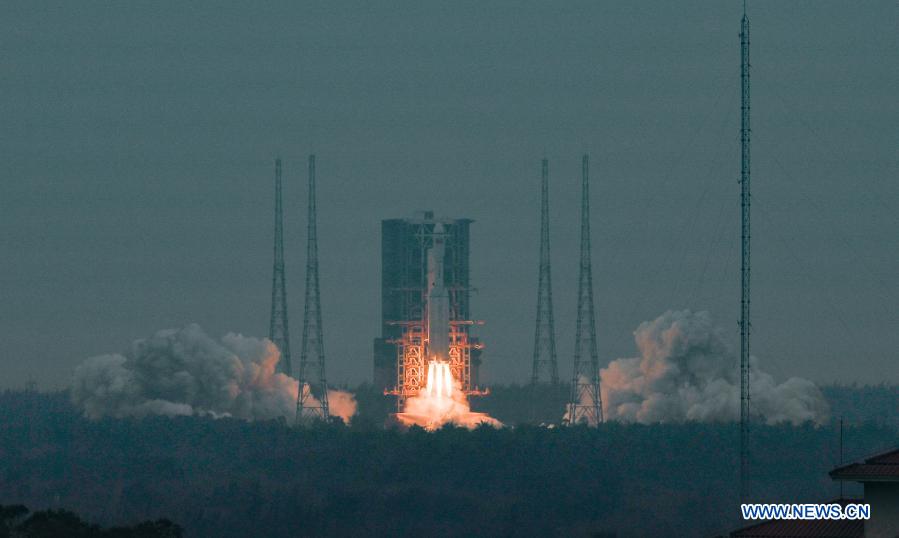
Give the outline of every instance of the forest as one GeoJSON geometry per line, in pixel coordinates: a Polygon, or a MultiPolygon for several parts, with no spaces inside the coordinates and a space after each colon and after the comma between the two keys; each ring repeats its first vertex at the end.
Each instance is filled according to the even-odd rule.
{"type": "MultiPolygon", "coordinates": [[[[283,420],[249,422],[228,418],[151,416],[141,419],[86,420],[63,392],[7,391],[0,394],[0,505],[25,505],[35,510],[70,510],[87,520],[105,526],[133,525],[139,522],[166,520],[184,528],[184,536],[330,536],[334,535],[513,536],[714,536],[739,526],[737,515],[738,428],[734,424],[704,423],[645,425],[608,422],[597,428],[535,426],[532,409],[558,401],[561,390],[535,395],[523,387],[499,387],[474,405],[514,427],[467,430],[447,427],[436,432],[384,428],[384,419],[392,404],[369,386],[355,387],[360,412],[350,425],[326,424],[309,428],[290,428],[283,420]]],[[[899,386],[824,386],[834,417],[826,426],[752,426],[752,497],[761,501],[820,501],[836,497],[840,488],[826,474],[839,463],[839,417],[843,416],[843,460],[856,459],[899,445],[899,386]]],[[[846,484],[847,494],[860,494],[857,484],[846,484]]]]}
{"type": "Polygon", "coordinates": [[[145,521],[133,525],[105,528],[85,521],[75,513],[62,509],[51,509],[32,512],[23,505],[14,505],[6,506],[0,505],[0,538],[53,538],[57,537],[74,538],[181,538],[183,534],[181,527],[167,520],[145,521]]]}

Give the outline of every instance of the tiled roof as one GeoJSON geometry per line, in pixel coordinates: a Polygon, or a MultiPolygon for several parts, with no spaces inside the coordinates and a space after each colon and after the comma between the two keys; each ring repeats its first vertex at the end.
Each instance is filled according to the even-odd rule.
{"type": "Polygon", "coordinates": [[[894,450],[876,455],[866,459],[863,463],[855,463],[834,469],[829,474],[833,479],[842,480],[851,480],[864,482],[869,481],[899,481],[899,448],[894,450]]]}
{"type": "Polygon", "coordinates": [[[898,449],[870,458],[872,460],[876,460],[877,463],[884,464],[899,465],[899,449],[898,449]]]}

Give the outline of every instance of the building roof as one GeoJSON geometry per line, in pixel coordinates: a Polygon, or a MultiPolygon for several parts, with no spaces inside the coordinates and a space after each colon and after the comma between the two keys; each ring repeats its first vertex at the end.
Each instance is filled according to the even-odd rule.
{"type": "Polygon", "coordinates": [[[873,456],[861,462],[851,464],[834,469],[829,474],[834,480],[849,480],[863,482],[899,482],[899,448],[873,456]]]}
{"type": "MultiPolygon", "coordinates": [[[[739,529],[730,533],[730,538],[864,538],[864,521],[860,520],[771,520],[739,529]]],[[[861,499],[837,499],[829,502],[840,504],[844,506],[848,503],[861,503],[861,499]]]]}

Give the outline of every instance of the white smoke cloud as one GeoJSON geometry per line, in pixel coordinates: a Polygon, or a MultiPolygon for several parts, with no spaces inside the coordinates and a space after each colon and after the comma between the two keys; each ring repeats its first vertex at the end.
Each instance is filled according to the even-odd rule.
{"type": "Polygon", "coordinates": [[[502,423],[485,413],[475,412],[470,411],[470,405],[460,383],[455,380],[453,390],[450,396],[435,396],[423,390],[419,395],[408,398],[405,403],[403,412],[397,414],[397,419],[406,426],[417,425],[431,431],[435,430],[446,424],[452,424],[470,429],[474,429],[483,424],[498,428],[503,427],[502,423]]]}
{"type": "MultiPolygon", "coordinates": [[[[217,341],[205,334],[198,325],[193,324],[181,329],[162,330],[149,338],[135,341],[125,354],[111,354],[89,358],[75,369],[71,390],[72,399],[88,418],[117,417],[139,417],[151,414],[166,415],[207,415],[217,417],[228,416],[249,420],[262,420],[283,417],[293,424],[299,383],[296,379],[274,370],[281,356],[276,346],[268,340],[229,333],[217,341]]],[[[347,421],[355,412],[355,400],[351,394],[340,391],[329,391],[329,402],[336,402],[332,413],[347,421]]]]}
{"type": "MultiPolygon", "coordinates": [[[[714,327],[708,312],[668,311],[654,321],[642,323],[635,332],[635,340],[640,353],[639,357],[616,359],[600,372],[605,419],[627,422],[649,423],[695,421],[702,422],[739,420],[740,410],[740,384],[738,362],[725,344],[720,331],[714,327]]],[[[795,425],[808,421],[820,424],[829,419],[829,406],[818,388],[809,379],[791,378],[777,385],[771,375],[760,370],[756,358],[751,356],[750,367],[751,414],[769,424],[788,422],[795,425]]]]}

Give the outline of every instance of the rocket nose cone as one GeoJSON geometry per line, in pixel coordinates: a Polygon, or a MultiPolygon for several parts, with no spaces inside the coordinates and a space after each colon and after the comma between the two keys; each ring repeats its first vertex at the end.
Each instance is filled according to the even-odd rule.
{"type": "Polygon", "coordinates": [[[439,223],[436,223],[433,230],[433,234],[443,234],[444,232],[444,228],[443,224],[438,222],[439,223]]]}

